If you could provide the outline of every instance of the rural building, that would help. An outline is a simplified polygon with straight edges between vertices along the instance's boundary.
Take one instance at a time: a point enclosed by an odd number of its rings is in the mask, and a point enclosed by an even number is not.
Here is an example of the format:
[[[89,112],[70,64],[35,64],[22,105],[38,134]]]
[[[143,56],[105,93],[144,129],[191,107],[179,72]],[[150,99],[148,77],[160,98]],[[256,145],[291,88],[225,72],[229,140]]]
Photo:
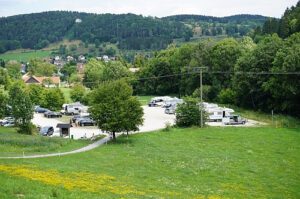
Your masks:
[[[25,83],[28,84],[37,84],[42,85],[48,87],[60,87],[60,77],[55,76],[51,77],[44,77],[31,76],[27,74],[24,74],[22,78]]]
[[[72,127],[71,124],[66,124],[60,123],[55,127],[59,128],[60,136],[63,137],[70,137],[70,128]]]

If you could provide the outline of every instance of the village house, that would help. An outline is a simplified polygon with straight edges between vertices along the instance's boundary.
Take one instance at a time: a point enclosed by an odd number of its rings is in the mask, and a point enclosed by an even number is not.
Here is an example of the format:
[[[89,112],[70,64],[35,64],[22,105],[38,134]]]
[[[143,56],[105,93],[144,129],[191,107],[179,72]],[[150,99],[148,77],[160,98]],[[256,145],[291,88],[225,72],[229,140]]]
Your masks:
[[[56,76],[51,77],[47,77],[43,76],[44,77],[39,77],[31,75],[26,74],[22,76],[22,80],[26,83],[24,84],[37,84],[42,85],[46,87],[60,87],[60,77]]]

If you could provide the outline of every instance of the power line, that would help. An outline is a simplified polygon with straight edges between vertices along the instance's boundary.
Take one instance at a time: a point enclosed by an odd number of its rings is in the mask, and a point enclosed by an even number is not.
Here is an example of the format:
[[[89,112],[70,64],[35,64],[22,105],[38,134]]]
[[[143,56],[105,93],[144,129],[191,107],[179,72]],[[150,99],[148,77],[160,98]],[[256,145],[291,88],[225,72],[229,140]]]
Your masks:
[[[300,72],[281,72],[283,71],[277,72],[269,72],[265,71],[259,72],[255,72],[237,71],[203,71],[203,73],[212,74],[229,74],[248,75],[300,75]],[[181,73],[170,74],[168,75],[162,75],[158,76],[148,77],[133,79],[134,81],[138,81],[154,79],[159,79],[164,78],[181,76],[186,75],[199,74],[198,70],[193,72]],[[97,82],[85,82],[83,83],[90,84],[98,84],[106,81],[99,81]],[[123,77],[126,78],[132,78],[130,77]]]

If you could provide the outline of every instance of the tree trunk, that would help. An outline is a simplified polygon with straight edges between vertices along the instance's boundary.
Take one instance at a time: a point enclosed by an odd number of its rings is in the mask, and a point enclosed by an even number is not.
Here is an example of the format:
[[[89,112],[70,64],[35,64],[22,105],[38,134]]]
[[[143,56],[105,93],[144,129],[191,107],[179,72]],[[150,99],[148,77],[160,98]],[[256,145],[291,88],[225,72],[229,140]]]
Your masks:
[[[116,140],[116,137],[115,132],[112,132],[113,140]]]

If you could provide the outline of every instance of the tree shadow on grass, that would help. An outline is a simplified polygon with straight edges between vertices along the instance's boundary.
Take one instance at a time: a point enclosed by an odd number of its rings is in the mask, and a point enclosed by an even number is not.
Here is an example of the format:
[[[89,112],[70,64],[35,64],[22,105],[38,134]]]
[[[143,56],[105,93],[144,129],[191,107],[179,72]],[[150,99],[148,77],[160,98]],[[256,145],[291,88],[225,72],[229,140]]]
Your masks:
[[[112,140],[108,143],[112,144],[123,145],[127,145],[134,146],[134,142],[132,138],[131,140],[129,135],[127,138],[127,135],[122,135],[118,137],[114,140]]]

